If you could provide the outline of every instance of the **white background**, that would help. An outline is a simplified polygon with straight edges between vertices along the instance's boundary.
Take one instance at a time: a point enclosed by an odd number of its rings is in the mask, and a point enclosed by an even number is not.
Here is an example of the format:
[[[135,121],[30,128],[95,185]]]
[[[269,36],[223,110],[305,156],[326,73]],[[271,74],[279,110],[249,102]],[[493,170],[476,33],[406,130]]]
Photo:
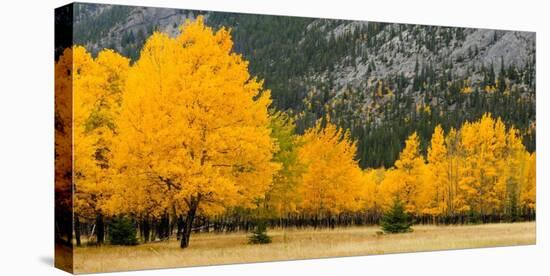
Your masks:
[[[98,1],[109,3],[226,11],[394,22],[536,31],[537,35],[537,211],[537,246],[527,246],[359,257],[190,268],[133,272],[137,275],[285,275],[425,275],[550,275],[550,262],[548,214],[550,191],[546,186],[550,179],[549,166],[550,128],[548,82],[543,77],[548,76],[550,31],[544,24],[550,24],[550,8],[544,5],[545,1],[499,1],[465,0],[443,1],[397,0],[357,1],[345,0],[323,1],[276,0],[186,1],[135,1]],[[0,12],[0,275],[61,275],[65,273],[53,268],[53,171],[53,69],[54,9],[69,1],[12,1],[2,1]]]

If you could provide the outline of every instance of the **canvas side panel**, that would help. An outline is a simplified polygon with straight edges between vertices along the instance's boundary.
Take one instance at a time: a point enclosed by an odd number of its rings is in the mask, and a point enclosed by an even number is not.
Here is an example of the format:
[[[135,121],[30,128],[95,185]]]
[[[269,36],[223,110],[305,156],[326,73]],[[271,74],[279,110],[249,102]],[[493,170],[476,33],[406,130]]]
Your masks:
[[[73,165],[72,104],[72,70],[73,58],[71,47],[73,40],[73,4],[72,4],[55,9],[55,124],[55,244],[55,267],[71,273],[73,272],[73,202],[72,169]]]

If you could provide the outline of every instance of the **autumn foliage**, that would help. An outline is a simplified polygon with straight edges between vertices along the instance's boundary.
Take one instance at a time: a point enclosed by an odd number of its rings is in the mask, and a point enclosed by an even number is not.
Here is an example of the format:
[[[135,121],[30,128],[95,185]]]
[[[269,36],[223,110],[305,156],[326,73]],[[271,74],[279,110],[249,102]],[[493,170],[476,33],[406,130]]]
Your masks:
[[[535,153],[526,151],[519,131],[487,113],[478,120],[445,131],[440,125],[435,128],[427,149],[422,149],[418,135],[412,132],[393,167],[360,169],[356,144],[350,137],[349,131],[338,126],[328,118],[323,118],[302,134],[296,133],[293,118],[284,112],[270,110],[270,91],[264,88],[262,81],[249,74],[247,61],[234,52],[229,29],[212,30],[199,19],[186,22],[176,38],[157,32],[147,39],[138,60],[131,64],[128,59],[111,50],[102,50],[95,58],[80,45],[66,49],[56,65],[56,90],[73,86],[72,106],[56,107],[56,140],[61,142],[74,137],[74,165],[59,159],[59,178],[74,184],[74,212],[77,221],[96,225],[97,242],[103,242],[103,221],[124,216],[136,221],[142,241],[147,241],[154,225],[167,225],[166,229],[177,228],[182,248],[188,247],[191,231],[201,227],[211,229],[211,222],[234,221],[236,217],[258,217],[300,225],[326,220],[333,226],[335,221],[347,224],[371,222],[376,223],[397,201],[407,216],[431,222],[464,222],[500,219],[517,220],[526,216],[534,217],[536,200]],[[63,156],[64,147],[56,147],[57,156]],[[157,237],[162,238],[161,231],[157,230]]]
[[[407,212],[419,217],[428,216],[435,220],[437,218],[454,218],[474,220],[485,220],[494,217],[505,217],[517,219],[520,213],[529,214],[535,210],[535,153],[526,152],[516,129],[512,127],[506,128],[501,120],[493,118],[490,114],[485,114],[479,121],[467,122],[458,130],[450,129],[447,136],[439,125],[435,128],[427,153],[427,161],[419,152],[417,135],[413,133],[406,142],[406,145],[394,169],[387,170],[385,178],[379,186],[382,191],[383,205],[388,206],[396,194],[404,202]]]

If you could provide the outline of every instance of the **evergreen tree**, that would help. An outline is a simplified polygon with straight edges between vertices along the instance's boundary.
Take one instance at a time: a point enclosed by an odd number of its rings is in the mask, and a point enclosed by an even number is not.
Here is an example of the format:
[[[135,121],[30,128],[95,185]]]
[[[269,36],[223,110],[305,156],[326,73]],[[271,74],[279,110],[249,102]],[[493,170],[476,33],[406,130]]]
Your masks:
[[[403,204],[397,195],[394,200],[390,209],[383,216],[380,223],[382,228],[384,232],[389,233],[403,233],[412,231],[411,224],[412,226],[412,221],[410,217],[406,212]]]
[[[266,224],[264,220],[259,220],[256,226],[253,230],[251,235],[249,238],[249,243],[254,244],[265,244],[270,243],[272,242],[271,238],[267,234],[267,228]]]
[[[123,216],[120,216],[113,218],[109,225],[109,235],[111,244],[118,245],[137,245],[136,228],[132,220]]]

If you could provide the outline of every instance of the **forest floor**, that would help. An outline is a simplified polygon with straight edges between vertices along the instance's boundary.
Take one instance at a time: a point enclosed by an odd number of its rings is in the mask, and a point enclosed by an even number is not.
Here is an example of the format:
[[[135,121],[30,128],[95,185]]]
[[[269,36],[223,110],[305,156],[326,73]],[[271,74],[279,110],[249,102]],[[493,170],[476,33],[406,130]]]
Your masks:
[[[204,233],[195,233],[191,235],[190,247],[183,250],[179,248],[179,242],[175,240],[130,246],[79,247],[75,250],[74,261],[74,272],[83,273],[159,268],[268,261],[362,255],[472,248],[535,244],[536,238],[535,222],[524,223],[511,223],[457,226],[414,225],[412,233],[386,235],[378,235],[379,227],[351,227],[331,229],[271,229],[267,232],[273,239],[272,244],[258,245],[248,244],[248,233],[241,232],[224,234]]]

